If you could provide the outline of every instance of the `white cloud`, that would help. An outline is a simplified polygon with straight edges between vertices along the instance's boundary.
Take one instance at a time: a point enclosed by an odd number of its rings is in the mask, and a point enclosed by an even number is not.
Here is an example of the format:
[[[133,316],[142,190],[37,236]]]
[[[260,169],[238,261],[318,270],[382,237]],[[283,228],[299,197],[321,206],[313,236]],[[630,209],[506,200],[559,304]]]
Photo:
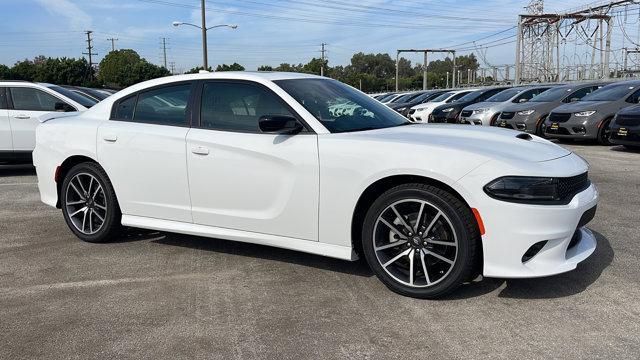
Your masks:
[[[61,16],[68,19],[71,28],[75,30],[84,30],[90,28],[92,24],[92,20],[91,16],[78,7],[78,6],[69,0],[35,0],[51,14]]]

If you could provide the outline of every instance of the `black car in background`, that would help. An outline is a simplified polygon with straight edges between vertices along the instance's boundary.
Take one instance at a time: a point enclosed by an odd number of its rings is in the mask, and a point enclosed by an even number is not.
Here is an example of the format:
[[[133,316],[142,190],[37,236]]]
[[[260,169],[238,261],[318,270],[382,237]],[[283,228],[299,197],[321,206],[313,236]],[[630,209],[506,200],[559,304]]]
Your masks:
[[[456,123],[462,109],[469,105],[484,101],[494,95],[510,87],[493,87],[491,88],[486,88],[477,90],[467,94],[454,102],[449,103],[436,107],[431,114],[428,122],[433,123]]]
[[[640,105],[634,105],[620,110],[615,116],[610,125],[609,141],[615,145],[622,145],[629,149],[640,150]]]
[[[86,97],[94,100],[98,102],[103,100],[109,96],[106,92],[95,89],[85,87],[75,86],[62,86],[65,88],[73,92]]]
[[[407,117],[410,109],[414,106],[427,102],[432,99],[446,92],[446,90],[428,90],[417,93],[419,94],[410,97],[406,102],[398,102],[390,104],[389,103],[389,107],[400,113],[404,116]]]

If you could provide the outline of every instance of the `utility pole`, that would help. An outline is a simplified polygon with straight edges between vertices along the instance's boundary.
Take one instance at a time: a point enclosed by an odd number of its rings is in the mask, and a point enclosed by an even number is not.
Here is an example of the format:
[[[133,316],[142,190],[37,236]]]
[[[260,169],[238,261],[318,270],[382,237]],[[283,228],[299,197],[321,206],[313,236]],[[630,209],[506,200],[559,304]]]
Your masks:
[[[165,37],[161,37],[162,43],[163,56],[163,60],[164,68],[167,69],[168,69],[167,64],[167,59],[166,46],[166,42],[167,38]]]
[[[446,74],[446,89],[449,89],[449,71],[447,71]]]
[[[401,52],[424,53],[423,82],[423,90],[427,90],[428,86],[427,81],[427,59],[428,61],[427,54],[430,53],[451,53],[453,56],[453,68],[454,73],[453,77],[454,87],[455,85],[455,50],[441,49],[401,49],[397,50],[396,61],[396,81],[395,79],[396,87],[396,91],[399,91],[399,57]]]
[[[87,52],[82,54],[87,55],[88,55],[88,59],[89,67],[91,70],[93,67],[92,55],[97,55],[97,53],[93,53],[92,38],[91,36],[93,31],[88,30],[84,32],[87,36]],[[92,77],[92,72],[90,76]]]
[[[201,22],[202,22],[201,26],[202,36],[203,58],[203,68],[206,72],[208,70],[208,66],[207,43],[207,34],[206,19],[205,4],[205,0],[201,0]]]
[[[107,41],[110,41],[112,46],[111,45],[112,49],[111,51],[115,51],[115,42],[119,40],[118,38],[107,38]]]
[[[321,70],[320,76],[324,76],[325,58],[326,58],[325,55],[326,49],[325,51],[325,46],[329,44],[325,43],[321,43]]]
[[[173,61],[169,63],[169,68],[172,75],[176,74],[175,73],[175,61],[174,63]]]

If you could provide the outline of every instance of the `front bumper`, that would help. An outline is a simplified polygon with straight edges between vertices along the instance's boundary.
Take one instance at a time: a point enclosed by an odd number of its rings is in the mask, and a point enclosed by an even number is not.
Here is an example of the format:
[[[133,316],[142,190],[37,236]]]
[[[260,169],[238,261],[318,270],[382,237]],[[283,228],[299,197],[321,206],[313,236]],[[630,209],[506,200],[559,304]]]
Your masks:
[[[477,125],[483,126],[481,125],[489,126],[492,118],[497,115],[493,113],[473,114],[469,116],[464,116],[464,110],[459,117],[458,123],[462,124]]]
[[[523,131],[528,133],[535,134],[536,130],[536,119],[534,115],[519,115],[516,113],[511,117],[507,119],[500,117],[495,121],[495,126]]]
[[[470,207],[477,209],[484,223],[485,233],[482,237],[483,253],[483,275],[487,277],[510,278],[528,278],[550,276],[575,269],[578,263],[584,260],[593,253],[596,247],[596,240],[594,234],[583,226],[593,218],[598,200],[598,191],[594,184],[574,196],[567,205],[538,205],[506,202],[491,198],[482,191],[483,185],[496,178],[498,173],[510,173],[516,175],[528,175],[523,171],[519,173],[513,168],[482,167],[459,180],[460,185],[475,192],[469,202]],[[573,176],[588,170],[586,163],[576,155],[572,154],[562,158],[538,163],[528,172],[544,176]],[[531,255],[531,248],[538,250]],[[539,248],[534,248],[537,243]]]
[[[611,143],[618,145],[640,146],[640,125],[630,126],[619,126],[613,123],[611,127],[611,132],[610,139]]]
[[[598,128],[597,124],[600,124],[603,119],[599,118],[595,119],[591,117],[577,117],[572,114],[571,118],[563,122],[556,122],[546,119],[544,125],[544,133],[546,137],[551,138],[591,139],[596,139],[598,136]]]

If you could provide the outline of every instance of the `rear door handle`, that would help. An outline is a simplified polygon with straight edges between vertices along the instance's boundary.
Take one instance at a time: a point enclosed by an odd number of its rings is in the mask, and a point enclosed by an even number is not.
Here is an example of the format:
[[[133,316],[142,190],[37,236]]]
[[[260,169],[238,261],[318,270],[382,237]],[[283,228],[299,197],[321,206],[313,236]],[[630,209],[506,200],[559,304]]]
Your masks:
[[[32,118],[28,115],[20,114],[15,116],[14,117],[14,118],[19,119],[28,119]]]
[[[116,142],[117,140],[117,135],[113,134],[104,134],[102,139],[108,142]]]
[[[195,146],[191,148],[191,152],[194,154],[201,155],[208,155],[209,153],[209,149],[205,147],[201,146]]]

